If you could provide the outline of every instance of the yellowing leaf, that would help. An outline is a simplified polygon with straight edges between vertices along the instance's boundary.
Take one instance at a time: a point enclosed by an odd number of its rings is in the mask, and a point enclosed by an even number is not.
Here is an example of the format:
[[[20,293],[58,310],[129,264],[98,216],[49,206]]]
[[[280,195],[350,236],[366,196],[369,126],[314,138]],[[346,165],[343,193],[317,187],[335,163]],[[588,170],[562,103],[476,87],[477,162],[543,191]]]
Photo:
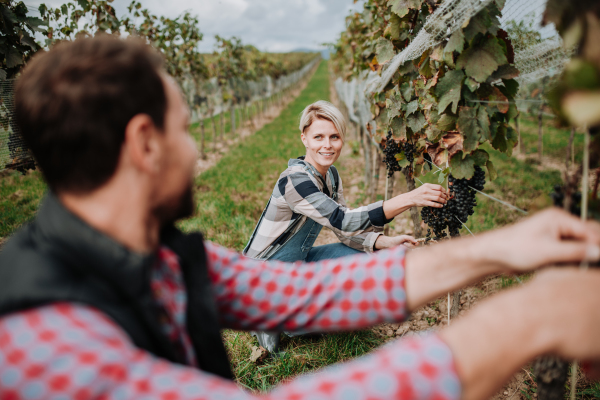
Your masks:
[[[382,64],[388,61],[395,55],[394,48],[393,44],[388,40],[380,36],[376,43],[376,57],[379,63]]]
[[[412,9],[419,9],[421,6],[421,0],[388,0],[388,6],[391,6],[391,11],[396,14],[400,17],[404,17]]]

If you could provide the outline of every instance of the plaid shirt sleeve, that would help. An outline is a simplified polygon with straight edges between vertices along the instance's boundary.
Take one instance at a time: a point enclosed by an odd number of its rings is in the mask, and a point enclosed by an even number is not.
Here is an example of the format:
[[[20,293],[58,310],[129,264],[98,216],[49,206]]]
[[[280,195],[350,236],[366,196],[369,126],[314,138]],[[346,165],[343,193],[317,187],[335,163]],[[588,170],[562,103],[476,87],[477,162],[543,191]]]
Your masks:
[[[323,331],[361,328],[384,322],[396,322],[405,319],[407,313],[405,305],[405,248],[401,246],[376,252],[311,263],[287,263],[276,261],[255,260],[210,242],[204,242],[209,258],[209,273],[223,325],[228,328],[249,330],[286,331],[302,330]]]
[[[385,217],[383,210],[383,200],[355,209],[348,209],[345,204],[341,204],[324,194],[313,178],[307,172],[294,172],[280,179],[278,186],[282,195],[279,201],[283,201],[296,213],[304,215],[329,228],[337,235],[344,244],[361,251],[373,252],[373,246],[383,227],[388,221]]]
[[[456,400],[460,398],[461,389],[452,355],[448,347],[435,335],[398,341],[357,360],[327,368],[315,374],[306,375],[278,387],[271,392],[259,397],[240,389],[235,383],[193,368],[170,363],[134,346],[128,336],[112,321],[99,311],[83,305],[60,303],[9,315],[0,319],[0,400],[45,399],[116,399],[215,400],[220,399],[243,400],[272,400],[345,399]]]

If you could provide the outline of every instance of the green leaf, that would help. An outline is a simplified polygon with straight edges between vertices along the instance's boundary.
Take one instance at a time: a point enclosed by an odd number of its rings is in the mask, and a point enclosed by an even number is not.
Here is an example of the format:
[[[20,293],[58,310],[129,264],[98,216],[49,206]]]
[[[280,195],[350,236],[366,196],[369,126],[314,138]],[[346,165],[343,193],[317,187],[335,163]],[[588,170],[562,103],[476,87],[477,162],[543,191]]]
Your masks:
[[[512,155],[512,150],[518,141],[518,136],[513,128],[507,126],[507,125],[503,123],[498,125],[494,138],[492,142],[492,146],[498,150],[508,155]]]
[[[1,69],[0,70],[0,81],[4,81],[5,80],[7,76],[7,72],[5,70]]]
[[[452,170],[452,175],[457,179],[462,179],[464,178],[469,179],[473,176],[474,172],[474,166],[475,164],[473,158],[467,155],[463,160],[462,151],[458,151],[450,160],[450,166]]]
[[[398,158],[397,156],[396,158],[398,161],[399,166],[402,168],[408,167],[410,164],[410,163],[406,158],[402,152],[402,158],[398,160]],[[398,156],[398,155],[399,154],[395,155]]]
[[[60,9],[62,13],[63,17],[64,16],[68,15],[68,9],[66,4],[63,4]]]
[[[426,122],[424,115],[420,112],[410,115],[407,119],[407,124],[410,129],[411,129],[413,133],[416,133],[420,131],[424,126]]]
[[[421,0],[388,0],[388,6],[391,6],[391,11],[396,14],[400,17],[404,17],[412,9],[420,9],[421,5]]]
[[[464,51],[457,60],[456,67],[464,69],[467,75],[474,78],[478,82],[484,82],[500,65],[508,63],[502,48],[499,44],[495,37],[489,37],[479,44]]]
[[[395,55],[394,48],[393,44],[388,40],[380,36],[376,43],[376,56],[379,64],[382,64],[388,61]]]
[[[477,119],[478,125],[480,129],[481,137],[486,140],[491,140],[490,121],[489,116],[484,106],[478,106]]]
[[[24,63],[22,54],[16,48],[12,47],[11,47],[8,52],[6,56],[6,64],[8,68],[13,68]]]
[[[467,77],[465,80],[465,84],[467,87],[471,92],[475,92],[479,87],[479,83],[472,78],[471,77]]]
[[[407,127],[405,122],[402,118],[396,117],[391,122],[389,126],[389,127],[392,131],[393,135],[393,138],[397,140],[406,140],[407,138]]]
[[[392,14],[390,18],[391,39],[394,40],[398,40],[400,39],[401,29],[401,19],[396,14]]]
[[[434,71],[431,67],[430,59],[428,56],[422,63],[420,68],[419,69],[419,73],[420,75],[425,77],[425,78],[429,79],[434,76]]]
[[[452,112],[455,114],[461,97],[462,82],[465,77],[464,73],[460,70],[451,70],[439,81],[435,88],[435,93],[439,100],[438,109],[440,113],[444,112],[448,105],[452,104]]]
[[[466,155],[467,154],[478,148],[480,136],[480,131],[477,119],[477,109],[470,107],[461,107],[459,113],[457,124],[458,130],[463,135],[463,149]]]
[[[42,28],[44,27],[48,27],[48,23],[39,18],[35,17],[27,17],[26,22],[30,29],[37,32],[43,32],[46,30]],[[40,8],[42,7],[41,5]]]
[[[472,159],[473,158],[475,165],[482,166],[480,167],[485,166],[489,159],[489,154],[484,150],[478,149],[471,154]]]
[[[459,29],[453,33],[450,37],[443,51],[451,53],[455,51],[459,53],[463,52],[465,38],[462,29]]]
[[[519,112],[515,103],[511,103],[509,106],[509,110],[507,113],[507,120],[514,119],[518,116]]]
[[[493,181],[494,180],[497,178],[497,172],[491,160],[488,160],[486,164],[486,166],[488,170],[488,174],[489,180]]]
[[[439,130],[444,131],[452,131],[456,130],[457,117],[453,115],[448,113],[444,113],[440,118],[437,123],[436,126]]]
[[[400,87],[400,91],[405,101],[409,102],[411,99],[413,94],[413,90],[409,82],[403,82]]]
[[[419,106],[418,100],[414,100],[407,104],[406,110],[406,114],[405,115],[407,116],[418,110]]]
[[[516,80],[512,79],[507,79],[509,80],[503,80],[503,82],[505,90],[505,94],[506,96],[514,98],[518,92],[519,88],[519,84]]]

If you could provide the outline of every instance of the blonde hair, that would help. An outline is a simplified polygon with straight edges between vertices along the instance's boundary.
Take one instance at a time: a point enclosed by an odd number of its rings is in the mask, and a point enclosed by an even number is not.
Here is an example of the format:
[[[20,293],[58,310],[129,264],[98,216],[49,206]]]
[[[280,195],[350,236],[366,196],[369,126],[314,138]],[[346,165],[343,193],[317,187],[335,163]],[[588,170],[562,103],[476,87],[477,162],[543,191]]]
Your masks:
[[[327,101],[321,100],[307,106],[303,111],[300,118],[299,128],[302,134],[313,123],[315,119],[320,119],[327,120],[333,123],[343,141],[345,141],[346,123],[343,115],[334,105]]]

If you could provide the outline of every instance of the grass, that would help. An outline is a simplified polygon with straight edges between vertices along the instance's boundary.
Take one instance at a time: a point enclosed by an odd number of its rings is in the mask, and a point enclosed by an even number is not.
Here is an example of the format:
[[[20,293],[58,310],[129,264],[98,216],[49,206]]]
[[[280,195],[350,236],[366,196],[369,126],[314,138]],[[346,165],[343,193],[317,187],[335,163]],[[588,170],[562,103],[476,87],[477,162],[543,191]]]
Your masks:
[[[37,210],[42,197],[46,190],[46,186],[39,171],[29,172],[25,175],[15,171],[4,171],[0,173],[0,239],[8,236],[34,216]]]

